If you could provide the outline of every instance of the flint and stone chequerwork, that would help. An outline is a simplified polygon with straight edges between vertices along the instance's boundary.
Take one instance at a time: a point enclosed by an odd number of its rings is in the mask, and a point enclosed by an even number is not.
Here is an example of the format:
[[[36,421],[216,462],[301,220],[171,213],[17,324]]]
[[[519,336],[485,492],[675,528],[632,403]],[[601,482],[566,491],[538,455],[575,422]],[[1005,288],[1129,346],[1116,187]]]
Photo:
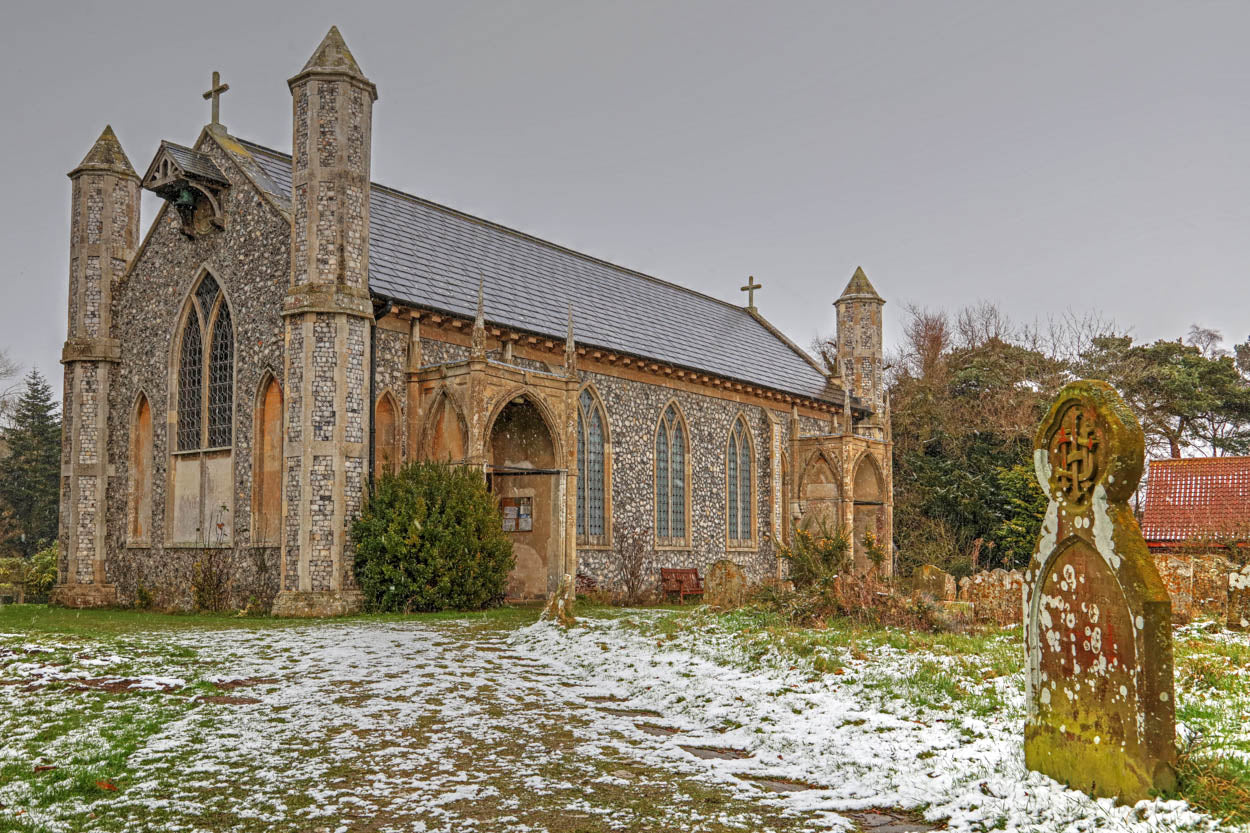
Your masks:
[[[785,574],[779,554],[798,525],[853,530],[857,570],[892,571],[889,409],[881,358],[881,300],[860,269],[837,301],[838,371],[831,374],[768,324],[753,305],[737,307],[375,184],[370,179],[374,88],[334,28],[290,82],[294,152],[289,156],[237,138],[214,118],[190,147],[163,141],[145,176],[138,178],[109,130],[74,173],[69,337],[67,341],[61,574],[55,598],[66,605],[147,602],[166,608],[192,608],[206,569],[225,571],[230,604],[288,615],[334,615],[360,608],[350,530],[375,476],[413,460],[441,460],[480,469],[497,498],[517,556],[507,595],[540,599],[570,573],[610,588],[622,582],[627,551],[642,551],[650,579],[664,566],[707,568],[727,557],[757,581]],[[142,245],[137,245],[140,186],[165,200]]]
[[[113,294],[137,248],[139,219],[139,179],[111,128],[107,126],[82,163],[69,174],[72,184],[71,211],[69,315],[63,355],[64,373],[60,552],[59,583],[53,596],[55,602],[72,606],[100,606],[116,603],[117,595],[106,569],[108,546],[106,493],[114,473],[108,450],[112,380],[120,352],[113,312]]]

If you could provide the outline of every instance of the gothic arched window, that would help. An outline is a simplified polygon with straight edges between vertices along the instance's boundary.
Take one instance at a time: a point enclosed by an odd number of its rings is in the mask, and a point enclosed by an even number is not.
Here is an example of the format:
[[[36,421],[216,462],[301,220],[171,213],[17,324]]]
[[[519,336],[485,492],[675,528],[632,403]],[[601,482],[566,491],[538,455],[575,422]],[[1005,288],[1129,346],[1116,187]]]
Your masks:
[[[608,541],[609,496],[608,465],[608,448],[606,422],[601,404],[588,387],[582,391],[579,397],[577,436],[578,476],[576,530],[578,542],[584,545],[606,545]]]
[[[170,427],[170,461],[167,477],[166,545],[178,547],[233,546],[233,515],[236,507],[233,450],[235,341],[230,310],[217,280],[205,271],[187,299],[171,362],[171,401],[174,406]]]
[[[744,419],[740,416],[734,420],[730,430],[727,447],[726,487],[727,497],[727,535],[730,546],[749,546],[753,538],[753,498],[752,493],[753,457],[748,427]]]
[[[206,274],[193,292],[183,327],[179,349],[177,413],[177,451],[190,451],[211,448],[225,448],[232,445],[234,354],[234,339],[230,313],[223,294],[211,274]]]
[[[673,547],[689,546],[689,508],[687,486],[689,477],[687,432],[684,419],[675,403],[670,403],[665,409],[658,425],[655,444],[655,492],[657,545]]]

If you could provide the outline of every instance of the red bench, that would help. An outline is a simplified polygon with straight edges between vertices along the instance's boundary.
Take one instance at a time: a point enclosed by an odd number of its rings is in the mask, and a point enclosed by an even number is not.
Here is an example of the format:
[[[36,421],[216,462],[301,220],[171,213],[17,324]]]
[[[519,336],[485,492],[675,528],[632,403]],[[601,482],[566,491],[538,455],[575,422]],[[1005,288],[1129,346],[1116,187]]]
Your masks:
[[[684,596],[689,595],[703,595],[703,586],[696,568],[660,568],[661,586],[664,594],[676,593],[679,597],[679,603],[684,604]]]

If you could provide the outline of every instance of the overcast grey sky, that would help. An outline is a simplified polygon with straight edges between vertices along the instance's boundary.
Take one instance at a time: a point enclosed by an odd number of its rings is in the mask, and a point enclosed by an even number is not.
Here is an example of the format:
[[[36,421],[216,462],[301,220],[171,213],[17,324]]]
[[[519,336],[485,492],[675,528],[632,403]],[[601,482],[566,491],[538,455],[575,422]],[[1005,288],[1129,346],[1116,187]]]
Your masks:
[[[65,176],[109,122],[141,174],[162,138],[191,143],[210,114],[200,95],[215,68],[232,87],[222,100],[223,122],[236,135],[289,151],[291,101],[284,81],[299,70],[333,22],[381,93],[374,111],[374,179],[737,303],[748,273],[762,281],[761,312],[802,344],[833,328],[830,304],[860,263],[887,301],[887,343],[897,339],[905,303],[952,308],[981,298],[998,302],[1017,320],[1097,308],[1144,339],[1181,336],[1194,321],[1220,329],[1231,342],[1250,334],[1250,91],[1250,3],[782,2],[274,2],[222,0],[209,4],[115,2],[6,4],[0,34],[0,137],[8,184],[0,210],[0,240],[4,261],[0,348],[56,378],[65,328],[69,183]],[[155,215],[156,201],[144,200],[144,229]]]

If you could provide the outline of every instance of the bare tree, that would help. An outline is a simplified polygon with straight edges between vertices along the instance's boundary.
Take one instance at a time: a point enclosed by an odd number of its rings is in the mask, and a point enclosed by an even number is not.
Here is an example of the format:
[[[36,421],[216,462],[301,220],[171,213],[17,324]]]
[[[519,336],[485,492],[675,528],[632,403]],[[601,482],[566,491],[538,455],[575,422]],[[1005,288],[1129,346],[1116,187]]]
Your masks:
[[[22,387],[21,381],[19,377],[20,367],[17,362],[11,359],[6,350],[0,349],[0,421],[6,424],[13,405]]]
[[[1223,334],[1217,330],[1200,326],[1192,323],[1185,341],[1189,344],[1198,348],[1203,356],[1208,359],[1215,359],[1230,355],[1229,351],[1223,348]]]

